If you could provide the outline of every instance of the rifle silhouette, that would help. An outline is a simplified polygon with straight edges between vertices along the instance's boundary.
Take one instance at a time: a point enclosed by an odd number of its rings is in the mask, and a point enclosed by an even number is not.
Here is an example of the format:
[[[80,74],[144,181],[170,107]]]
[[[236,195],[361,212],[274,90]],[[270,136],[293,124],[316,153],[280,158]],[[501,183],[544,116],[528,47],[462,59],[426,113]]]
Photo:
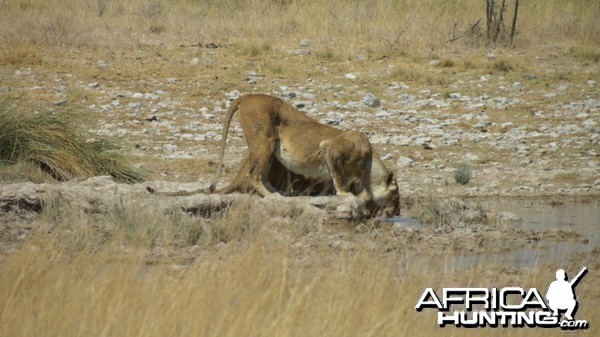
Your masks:
[[[584,275],[587,271],[587,269],[588,268],[584,267],[583,268],[569,283],[572,288],[576,286],[576,285],[579,281]]]

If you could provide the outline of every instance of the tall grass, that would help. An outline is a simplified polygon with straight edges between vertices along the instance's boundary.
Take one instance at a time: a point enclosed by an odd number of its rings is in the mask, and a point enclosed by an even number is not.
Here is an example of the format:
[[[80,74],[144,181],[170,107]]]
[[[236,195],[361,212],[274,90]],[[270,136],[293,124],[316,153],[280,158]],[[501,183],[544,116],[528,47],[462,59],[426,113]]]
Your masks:
[[[95,254],[88,251],[71,254],[43,245],[27,245],[0,263],[0,336],[7,336],[246,336],[474,336],[509,335],[548,336],[548,329],[527,329],[505,328],[494,329],[438,328],[434,310],[415,311],[414,306],[426,287],[437,289],[454,286],[487,287],[519,286],[546,289],[554,274],[554,269],[515,272],[504,265],[479,265],[472,269],[446,273],[423,264],[405,271],[392,255],[381,257],[366,251],[358,251],[353,254],[328,254],[317,256],[321,259],[304,263],[291,253],[287,242],[278,244],[266,239],[259,239],[254,244],[237,251],[226,245],[215,253],[206,252],[188,268],[173,267],[168,261],[150,265],[134,254],[118,255],[107,251]],[[585,332],[591,336],[598,334],[599,309],[594,303],[600,294],[595,284],[599,278],[591,272],[576,290],[581,304],[577,316],[591,321],[591,328]]]
[[[501,261],[496,265],[482,263],[469,269],[448,272],[439,267],[448,256],[420,257],[418,261],[408,261],[405,255],[362,247],[343,251],[313,245],[303,252],[296,249],[297,241],[310,239],[315,231],[297,231],[297,227],[308,226],[299,217],[287,224],[265,226],[265,220],[253,215],[251,208],[243,203],[208,219],[161,213],[156,208],[140,209],[116,207],[108,216],[84,213],[64,204],[59,197],[47,199],[36,233],[26,242],[8,254],[0,254],[0,336],[338,336],[429,336],[433,335],[468,336],[511,335],[546,336],[548,329],[470,329],[438,328],[433,310],[417,312],[414,307],[425,288],[518,286],[546,288],[554,278],[555,268],[515,271]],[[600,295],[597,275],[591,272],[576,290],[581,304],[577,316],[591,321],[590,335],[597,335],[600,312],[594,302]],[[220,226],[226,227],[218,230],[236,234],[229,241],[213,240],[211,232]],[[595,271],[598,266],[590,255],[588,268]],[[244,224],[245,230],[230,229]]]
[[[141,181],[143,177],[140,172],[127,165],[125,158],[117,153],[110,151],[114,148],[109,143],[102,141],[88,143],[73,123],[76,117],[66,112],[56,113],[33,113],[22,108],[18,100],[7,96],[0,99],[0,164],[16,164],[20,162],[29,162],[33,163],[58,180],[69,180],[75,178],[89,177],[99,175],[110,175],[121,181],[130,182]]]
[[[484,35],[485,17],[485,0],[429,0],[323,1],[301,0],[288,1],[254,0],[195,1],[189,0],[118,1],[104,0],[5,0],[0,3],[0,44],[21,45],[31,43],[44,45],[87,44],[95,45],[120,44],[128,41],[138,43],[157,36],[196,41],[219,42],[230,40],[257,39],[268,40],[308,38],[321,41],[360,40],[372,47],[395,48],[417,48],[437,46],[471,27],[481,18],[480,29],[471,29],[471,38]],[[550,0],[541,2],[521,1],[516,41],[522,45],[571,42],[597,43],[600,39],[600,26],[597,19],[600,15],[600,9],[595,0]]]

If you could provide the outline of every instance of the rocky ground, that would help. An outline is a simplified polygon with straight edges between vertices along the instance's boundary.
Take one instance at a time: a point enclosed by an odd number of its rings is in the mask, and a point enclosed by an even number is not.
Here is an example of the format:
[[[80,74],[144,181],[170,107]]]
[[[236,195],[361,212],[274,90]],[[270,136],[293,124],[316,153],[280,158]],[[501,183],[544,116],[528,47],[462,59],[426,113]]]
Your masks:
[[[356,52],[338,52],[303,41],[302,45],[290,42],[275,46],[231,45],[196,43],[148,44],[116,51],[83,48],[71,51],[47,50],[37,64],[10,64],[0,66],[0,91],[23,94],[28,104],[40,113],[59,113],[64,110],[73,111],[82,116],[81,129],[91,138],[113,139],[123,152],[132,156],[136,166],[145,171],[156,189],[206,186],[214,174],[223,116],[230,102],[244,92],[261,92],[281,97],[320,122],[342,129],[357,129],[366,133],[387,166],[397,171],[404,209],[416,215],[415,204],[433,196],[440,199],[512,197],[523,196],[556,200],[569,197],[597,200],[600,193],[600,92],[598,84],[598,63],[570,55],[568,51],[550,49],[535,53],[510,50],[491,51],[487,50],[453,51],[425,56],[379,53],[358,48]],[[525,243],[544,239],[581,240],[576,234],[563,232],[525,233],[510,223],[512,215],[495,215],[481,226],[481,221],[464,225],[416,230],[393,223],[380,227],[367,223],[355,224],[341,231],[334,227],[302,237],[295,245],[301,250],[320,245],[341,249],[370,246],[370,242],[387,241],[377,249],[389,250],[395,247],[432,246],[475,252],[509,250],[518,242]],[[246,149],[242,132],[234,118],[227,145],[226,170],[221,185],[231,179]],[[463,164],[469,165],[473,175],[466,185],[456,184],[454,171]],[[139,198],[147,198],[141,184],[137,186]],[[321,239],[309,239],[314,234]]]
[[[212,174],[222,127],[222,118],[230,101],[246,92],[262,92],[282,97],[315,119],[342,129],[357,129],[365,132],[388,167],[397,170],[402,193],[407,196],[429,194],[472,195],[597,195],[600,191],[600,124],[600,94],[597,80],[598,64],[582,62],[565,55],[475,51],[446,57],[412,58],[353,55],[342,61],[312,54],[310,47],[296,49],[274,48],[255,55],[236,56],[241,47],[216,45],[212,47],[181,45],[140,48],[119,53],[83,53],[45,56],[42,67],[2,67],[2,91],[23,91],[44,110],[74,109],[79,113],[90,116],[90,122],[83,125],[91,137],[114,138],[126,153],[136,156],[140,167],[165,180],[207,181]],[[226,157],[230,178],[245,150],[245,141],[234,119]],[[465,186],[454,184],[453,173],[461,163],[467,163],[473,171],[473,180]],[[274,65],[265,65],[271,58]]]

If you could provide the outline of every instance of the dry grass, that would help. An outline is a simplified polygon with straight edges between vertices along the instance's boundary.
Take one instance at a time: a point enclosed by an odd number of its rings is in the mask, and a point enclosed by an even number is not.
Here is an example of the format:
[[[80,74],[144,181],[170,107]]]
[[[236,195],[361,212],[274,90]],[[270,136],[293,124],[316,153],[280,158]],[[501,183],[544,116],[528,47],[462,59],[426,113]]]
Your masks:
[[[331,270],[300,271],[289,265],[285,257],[285,247],[270,247],[266,252],[261,245],[255,245],[241,253],[225,256],[215,255],[195,265],[187,271],[177,272],[166,266],[148,266],[134,259],[112,260],[106,255],[81,254],[67,257],[60,252],[28,246],[0,266],[2,273],[0,278],[2,305],[0,309],[0,334],[4,336],[29,336],[33,335],[58,336],[116,335],[123,336],[159,336],[170,335],[235,336],[244,335],[305,336],[329,335],[333,336],[384,335],[402,334],[402,317],[412,310],[402,299],[401,283],[395,281],[394,272],[387,263],[376,264],[339,258],[340,266]],[[424,317],[421,326],[431,325]]]
[[[130,336],[393,336],[469,335],[487,336],[491,334],[541,336],[547,335],[548,329],[528,329],[524,331],[507,328],[501,330],[437,328],[433,311],[416,312],[414,306],[425,287],[474,286],[498,287],[520,285],[545,289],[554,271],[549,269],[516,272],[501,266],[482,265],[467,271],[445,272],[421,265],[405,271],[394,258],[378,257],[363,251],[329,256],[327,263],[316,261],[311,265],[300,265],[289,250],[287,242],[276,244],[262,237],[243,249],[226,246],[198,260],[187,269],[175,268],[166,261],[150,265],[127,248],[115,246],[100,253],[85,250],[73,255],[46,243],[36,242],[25,246],[0,264],[0,336],[102,336],[107,335]],[[577,316],[593,322],[588,335],[598,334],[599,310],[594,304],[600,294],[594,285],[599,278],[591,273],[579,287],[577,294],[582,304]]]
[[[424,289],[457,286],[488,287],[519,286],[546,289],[556,269],[514,270],[502,263],[495,265],[482,263],[465,270],[439,268],[443,260],[452,260],[452,256],[423,257],[416,262],[396,254],[383,254],[367,249],[345,250],[320,250],[318,254],[300,255],[294,248],[295,241],[309,234],[297,228],[313,225],[301,217],[284,224],[270,224],[253,213],[248,204],[241,203],[224,212],[216,212],[210,218],[190,217],[178,213],[164,214],[152,209],[124,209],[117,203],[110,215],[87,214],[61,202],[61,197],[48,197],[41,218],[34,224],[38,233],[7,255],[0,255],[0,336],[197,336],[428,336],[442,334],[451,336],[500,334],[538,336],[547,335],[548,329],[441,329],[436,325],[434,311],[415,312],[414,306]],[[600,313],[594,304],[600,296],[597,274],[590,273],[576,290],[581,306],[577,315],[592,322],[589,335],[597,334]],[[582,262],[595,271],[598,266],[591,255]]]
[[[176,1],[130,1],[125,3],[106,0],[78,1],[6,0],[0,3],[0,17],[2,24],[1,45],[111,45],[127,43],[146,43],[152,35],[193,41],[216,42],[250,40],[267,42],[272,40],[308,38],[329,43],[336,38],[368,41],[371,48],[391,50],[425,49],[434,46],[440,46],[458,32],[466,30],[481,19],[480,28],[457,42],[472,46],[484,43],[485,2],[481,0],[410,1],[310,1],[306,0],[288,1],[255,0],[199,1],[180,0]],[[600,11],[594,0],[564,1],[522,2],[518,25],[517,45],[546,44],[550,40],[554,42],[577,42],[592,43],[599,40],[600,28],[596,21]]]

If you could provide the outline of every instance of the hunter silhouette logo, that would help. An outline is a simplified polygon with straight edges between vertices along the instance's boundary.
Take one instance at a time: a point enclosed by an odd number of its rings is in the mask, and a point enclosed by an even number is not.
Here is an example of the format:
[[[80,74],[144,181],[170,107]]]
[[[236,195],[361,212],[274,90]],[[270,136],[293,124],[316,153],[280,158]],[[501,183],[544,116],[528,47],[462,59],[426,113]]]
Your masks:
[[[520,287],[489,288],[442,288],[440,296],[431,288],[426,288],[414,308],[418,311],[428,308],[434,308],[438,309],[437,322],[440,327],[450,325],[469,328],[482,327],[543,327],[547,328],[558,327],[562,329],[585,329],[589,327],[587,320],[574,320],[574,315],[578,306],[574,290],[588,270],[584,267],[569,283],[565,270],[561,269],[556,271],[556,280],[551,283],[546,294],[547,304],[536,288],[524,289]],[[560,320],[560,312],[565,312],[565,320]]]
[[[553,310],[553,316],[559,316],[559,310],[566,310],[565,318],[569,320],[573,320],[573,315],[577,307],[577,302],[575,298],[574,288],[587,271],[585,266],[570,283],[567,280],[567,275],[563,269],[558,269],[556,273],[556,281],[553,281],[550,286],[546,295],[548,302],[548,306]]]

